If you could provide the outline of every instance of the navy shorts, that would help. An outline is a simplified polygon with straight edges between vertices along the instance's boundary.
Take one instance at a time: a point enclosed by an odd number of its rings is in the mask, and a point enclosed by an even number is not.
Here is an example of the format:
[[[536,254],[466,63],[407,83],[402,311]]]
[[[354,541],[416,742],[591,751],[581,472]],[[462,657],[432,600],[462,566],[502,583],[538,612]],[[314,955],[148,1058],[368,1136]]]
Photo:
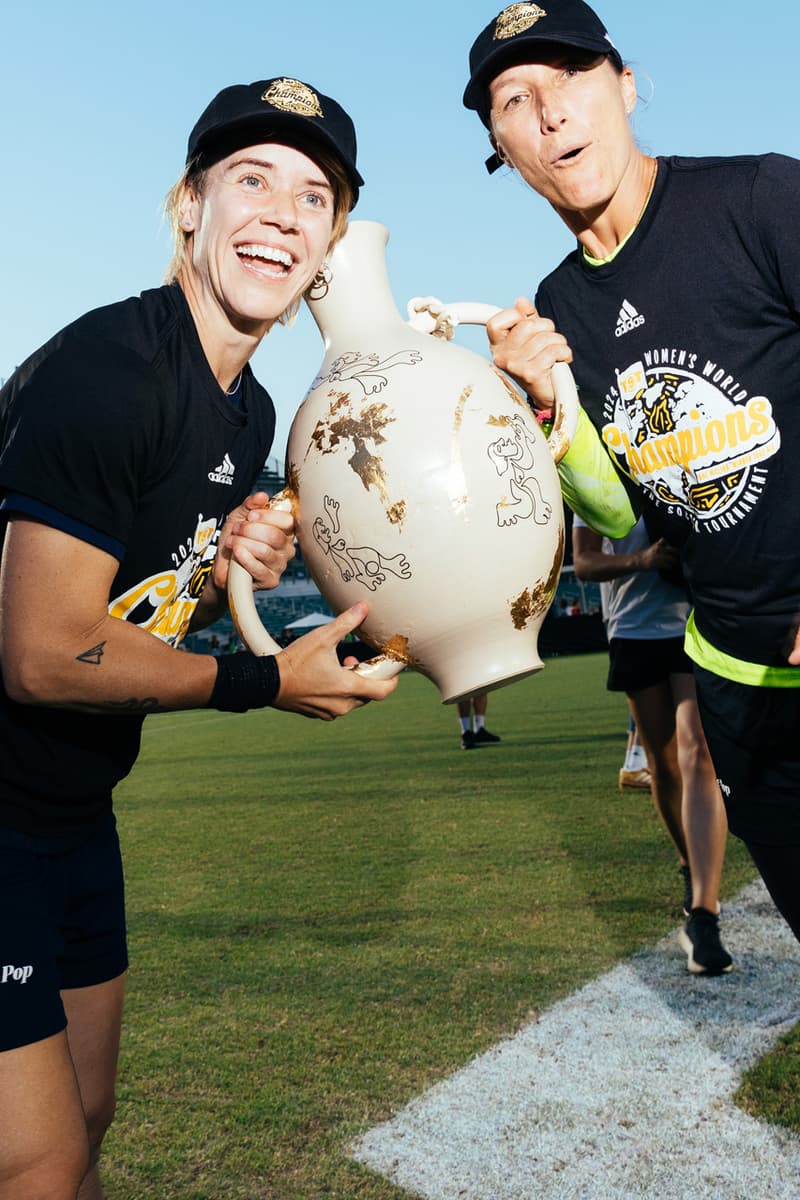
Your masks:
[[[694,666],[683,649],[683,635],[676,637],[657,639],[612,638],[609,643],[609,669],[606,690],[631,694],[663,682],[674,674],[693,674]]]
[[[110,814],[96,830],[77,844],[46,842],[4,830],[0,831],[0,1052],[27,1045],[61,1032],[67,1025],[60,990],[91,986],[117,977],[128,967],[122,867],[115,818]]]
[[[758,845],[800,847],[800,688],[753,687],[724,679],[698,666],[695,671],[699,709],[706,737],[724,798],[731,832],[746,842]]]

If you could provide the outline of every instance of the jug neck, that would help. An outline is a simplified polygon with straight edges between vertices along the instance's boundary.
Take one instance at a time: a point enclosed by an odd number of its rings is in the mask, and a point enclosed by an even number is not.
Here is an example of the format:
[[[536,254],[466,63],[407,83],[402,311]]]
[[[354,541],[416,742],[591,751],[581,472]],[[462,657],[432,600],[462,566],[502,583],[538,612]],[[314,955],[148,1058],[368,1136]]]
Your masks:
[[[389,235],[387,229],[377,222],[357,221],[349,224],[347,232],[334,249],[329,259],[327,271],[329,282],[324,295],[320,295],[320,289],[314,288],[306,303],[324,339],[326,350],[341,338],[349,338],[373,328],[385,327],[388,321],[406,324],[397,309],[388,279],[385,250]]]

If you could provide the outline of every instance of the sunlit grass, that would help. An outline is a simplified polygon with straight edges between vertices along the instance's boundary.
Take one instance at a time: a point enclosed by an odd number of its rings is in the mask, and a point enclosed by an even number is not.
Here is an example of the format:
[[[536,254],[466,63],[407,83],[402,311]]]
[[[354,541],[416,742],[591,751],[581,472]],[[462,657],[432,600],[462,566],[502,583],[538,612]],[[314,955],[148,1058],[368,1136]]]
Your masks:
[[[117,807],[126,862],[132,964],[124,1041],[118,1118],[108,1142],[104,1177],[112,1200],[292,1200],[296,1198],[399,1200],[403,1193],[350,1162],[348,1140],[557,999],[676,926],[682,892],[675,857],[647,795],[617,790],[627,719],[623,700],[604,691],[605,655],[551,660],[543,674],[490,696],[488,726],[502,736],[501,744],[463,753],[454,708],[442,706],[432,684],[408,674],[393,699],[326,726],[267,710],[234,717],[205,712],[149,718],[141,761],[119,791]],[[728,894],[754,875],[740,844],[731,842],[723,880]]]

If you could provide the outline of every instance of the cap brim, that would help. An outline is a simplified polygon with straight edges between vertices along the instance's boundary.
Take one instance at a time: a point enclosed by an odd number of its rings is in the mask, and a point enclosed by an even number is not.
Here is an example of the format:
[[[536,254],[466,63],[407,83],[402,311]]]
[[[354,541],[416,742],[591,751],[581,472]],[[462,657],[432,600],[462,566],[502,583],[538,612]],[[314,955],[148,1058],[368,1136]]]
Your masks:
[[[357,193],[364,181],[353,163],[342,155],[341,149],[331,135],[317,122],[296,114],[273,112],[249,116],[215,130],[208,130],[195,150],[208,165],[245,146],[266,140],[289,144],[308,153],[313,158],[313,147],[318,146],[326,150],[341,163]]]
[[[551,36],[540,33],[530,37],[518,36],[509,44],[501,45],[483,60],[479,69],[469,81],[463,95],[463,103],[466,108],[480,112],[482,108],[487,108],[481,102],[491,81],[507,66],[516,65],[527,60],[532,47],[536,45],[562,45],[579,49],[594,51],[599,55],[604,55],[616,60],[621,68],[622,61],[616,48],[607,40],[600,41],[594,38]]]

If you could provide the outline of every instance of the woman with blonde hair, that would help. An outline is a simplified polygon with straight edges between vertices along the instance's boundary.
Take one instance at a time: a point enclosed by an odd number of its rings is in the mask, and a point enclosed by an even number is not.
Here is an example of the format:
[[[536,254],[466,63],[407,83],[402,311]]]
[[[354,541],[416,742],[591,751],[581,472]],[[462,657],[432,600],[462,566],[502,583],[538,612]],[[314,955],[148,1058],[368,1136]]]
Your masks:
[[[0,394],[0,515],[3,519],[0,732],[0,1199],[102,1200],[97,1160],[112,1114],[127,958],[121,866],[111,792],[136,762],[143,719],[149,712],[201,708],[235,711],[271,706],[328,720],[390,693],[395,683],[364,679],[337,662],[336,644],[365,618],[363,603],[274,657],[177,653],[185,634],[214,621],[225,609],[228,566],[233,558],[251,574],[256,588],[274,588],[294,551],[292,516],[267,508],[268,496],[250,491],[269,453],[274,431],[273,402],[251,373],[249,359],[275,322],[286,319],[315,280],[359,193],[355,130],[340,105],[299,80],[280,78],[226,88],[209,104],[190,134],[185,173],[167,203],[177,246],[165,286],[87,314],[63,330],[21,366]]]

